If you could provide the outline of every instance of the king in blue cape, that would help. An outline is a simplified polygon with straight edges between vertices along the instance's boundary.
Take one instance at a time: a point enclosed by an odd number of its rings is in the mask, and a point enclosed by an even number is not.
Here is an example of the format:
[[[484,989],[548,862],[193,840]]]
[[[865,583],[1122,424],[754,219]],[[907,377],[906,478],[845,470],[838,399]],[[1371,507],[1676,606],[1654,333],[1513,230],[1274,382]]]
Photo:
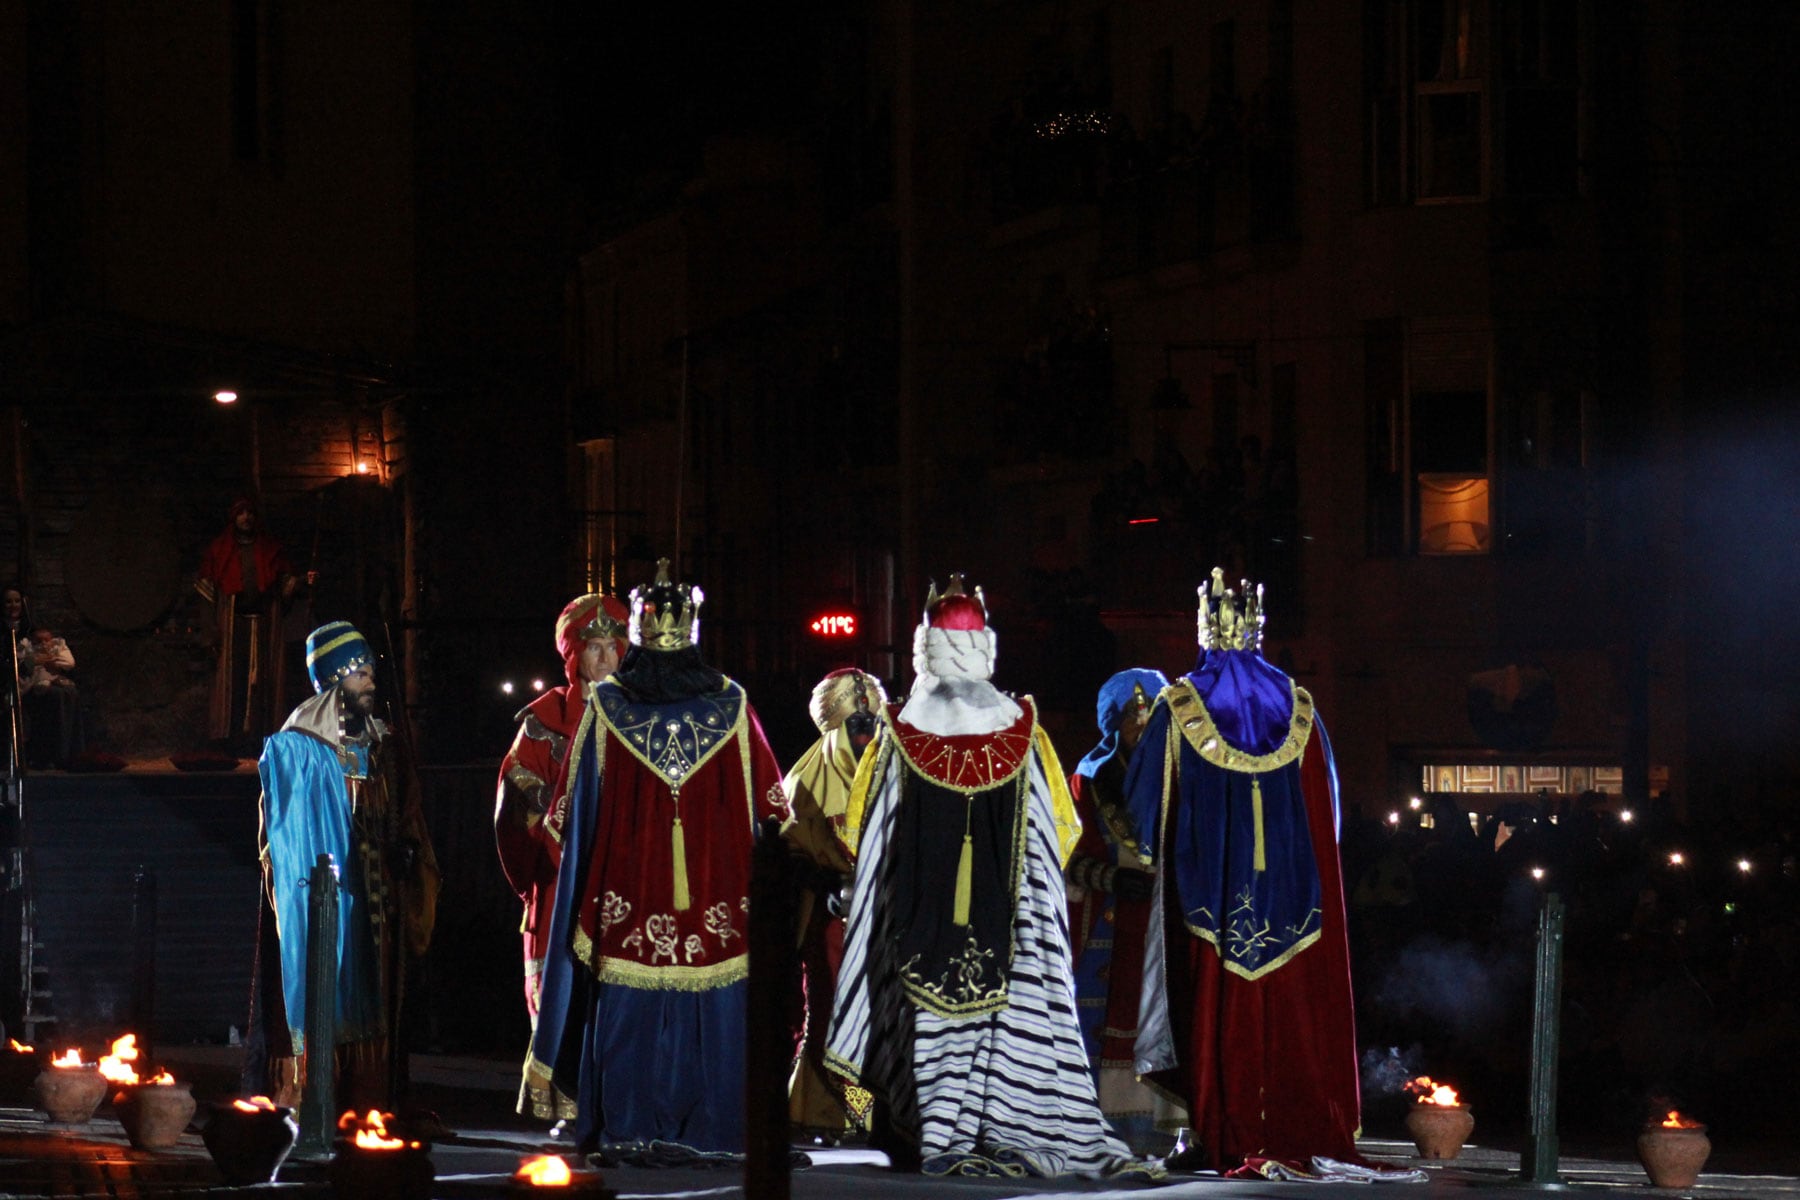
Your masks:
[[[568,754],[568,808],[536,1029],[527,1070],[534,1082],[577,1099],[576,1137],[585,1145],[661,1139],[712,1152],[743,1150],[748,898],[754,830],[759,819],[786,817],[780,770],[742,688],[702,662],[697,644],[701,588],[671,582],[663,559],[654,583],[633,590],[630,597],[629,651],[612,679],[592,685]]]
[[[1144,989],[1135,1054],[1139,1074],[1171,1090],[1188,1106],[1197,1140],[1215,1166],[1229,1169],[1254,1159],[1310,1166],[1318,1157],[1354,1163],[1359,1101],[1350,974],[1339,862],[1337,781],[1329,741],[1309,694],[1261,656],[1261,588],[1231,592],[1218,569],[1200,590],[1198,666],[1162,691],[1126,776],[1125,794],[1136,855],[1158,866],[1155,904],[1162,919],[1151,921],[1144,952]]]
[[[337,1099],[343,1107],[396,1107],[408,1084],[401,1014],[407,975],[429,946],[440,879],[424,819],[417,776],[407,745],[394,729],[374,715],[376,691],[371,650],[359,631],[342,621],[321,626],[308,637],[307,665],[317,694],[293,710],[280,731],[267,738],[260,761],[262,856],[266,883],[244,1077],[245,1087],[285,1105],[298,1104],[309,1062],[320,1062],[320,1048],[306,1045],[309,874],[321,854],[329,854],[339,879],[336,1048],[324,1048],[324,1062],[337,1064]]]

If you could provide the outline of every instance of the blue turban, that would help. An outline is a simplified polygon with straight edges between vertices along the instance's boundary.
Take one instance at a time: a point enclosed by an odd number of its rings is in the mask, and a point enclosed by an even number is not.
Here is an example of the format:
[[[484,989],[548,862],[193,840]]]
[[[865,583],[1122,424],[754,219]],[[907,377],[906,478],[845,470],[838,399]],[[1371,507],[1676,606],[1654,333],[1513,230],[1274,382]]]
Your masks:
[[[1114,674],[1100,689],[1097,701],[1097,722],[1102,735],[1101,741],[1076,766],[1074,773],[1092,778],[1103,764],[1118,752],[1120,739],[1120,718],[1140,687],[1153,704],[1168,681],[1163,673],[1154,669],[1134,668]]]
[[[366,638],[346,621],[335,621],[319,627],[308,635],[306,647],[307,669],[316,693],[321,693],[340,682],[347,674],[372,666],[373,656]]]

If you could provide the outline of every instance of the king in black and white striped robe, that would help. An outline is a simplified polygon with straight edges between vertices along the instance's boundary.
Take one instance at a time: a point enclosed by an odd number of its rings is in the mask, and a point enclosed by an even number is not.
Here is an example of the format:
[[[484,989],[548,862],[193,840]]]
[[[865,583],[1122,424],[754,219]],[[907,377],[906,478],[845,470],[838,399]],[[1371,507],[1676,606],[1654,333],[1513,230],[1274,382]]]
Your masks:
[[[926,1173],[1042,1175],[1150,1172],[1110,1130],[1100,1112],[1076,1015],[1063,869],[1080,829],[1053,749],[1026,697],[1016,724],[990,738],[1012,741],[1011,753],[985,754],[978,738],[924,734],[888,708],[881,737],[863,757],[843,834],[856,856],[854,882],[826,1061],[829,1068],[872,1091],[886,1103],[896,1135],[917,1147]],[[974,905],[979,919],[951,926],[948,882],[959,843],[968,842],[975,829]],[[940,946],[966,936],[971,955],[935,959],[950,971],[912,969],[920,924],[937,927]],[[944,779],[947,761],[1015,762],[1004,783],[984,790],[979,770],[964,788]]]

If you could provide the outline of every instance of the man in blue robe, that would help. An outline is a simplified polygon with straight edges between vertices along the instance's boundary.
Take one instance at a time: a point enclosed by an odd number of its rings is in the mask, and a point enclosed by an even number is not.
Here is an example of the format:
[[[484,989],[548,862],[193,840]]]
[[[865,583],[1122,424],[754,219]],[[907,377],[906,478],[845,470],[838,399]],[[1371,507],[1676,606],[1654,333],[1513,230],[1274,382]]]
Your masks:
[[[409,749],[388,725],[377,718],[373,655],[361,633],[341,620],[318,628],[307,639],[307,664],[316,695],[294,709],[280,731],[267,738],[260,761],[262,858],[266,886],[245,1084],[285,1105],[298,1103],[312,1046],[306,1047],[308,879],[319,854],[329,854],[339,876],[339,919],[336,1071],[339,1106],[393,1108],[407,1085],[400,1016],[407,966],[423,956],[430,939],[439,880]]]

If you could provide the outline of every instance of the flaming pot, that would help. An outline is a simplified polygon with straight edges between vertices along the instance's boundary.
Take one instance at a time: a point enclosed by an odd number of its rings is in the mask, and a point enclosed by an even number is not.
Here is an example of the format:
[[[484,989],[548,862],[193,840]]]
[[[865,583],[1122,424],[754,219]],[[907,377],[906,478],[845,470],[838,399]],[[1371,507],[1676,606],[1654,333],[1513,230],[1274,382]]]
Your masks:
[[[291,1108],[262,1108],[249,1112],[230,1104],[216,1106],[213,1118],[202,1132],[202,1139],[227,1185],[235,1187],[272,1182],[297,1140],[299,1126]]]
[[[1661,1188],[1687,1188],[1694,1185],[1711,1148],[1705,1126],[1673,1127],[1649,1125],[1638,1135],[1636,1146],[1638,1156],[1653,1186]]]
[[[196,1111],[196,1102],[191,1093],[191,1082],[179,1081],[171,1083],[144,1083],[122,1086],[113,1096],[114,1111],[133,1147],[140,1149],[164,1149],[176,1146]]]
[[[101,1100],[107,1094],[110,1084],[100,1073],[96,1064],[85,1064],[80,1067],[44,1068],[34,1082],[40,1106],[51,1122],[67,1124],[85,1124],[91,1119]]]
[[[1472,1111],[1465,1105],[1445,1105],[1419,1103],[1413,1105],[1405,1119],[1404,1124],[1422,1158],[1448,1160],[1458,1156],[1474,1125]]]

